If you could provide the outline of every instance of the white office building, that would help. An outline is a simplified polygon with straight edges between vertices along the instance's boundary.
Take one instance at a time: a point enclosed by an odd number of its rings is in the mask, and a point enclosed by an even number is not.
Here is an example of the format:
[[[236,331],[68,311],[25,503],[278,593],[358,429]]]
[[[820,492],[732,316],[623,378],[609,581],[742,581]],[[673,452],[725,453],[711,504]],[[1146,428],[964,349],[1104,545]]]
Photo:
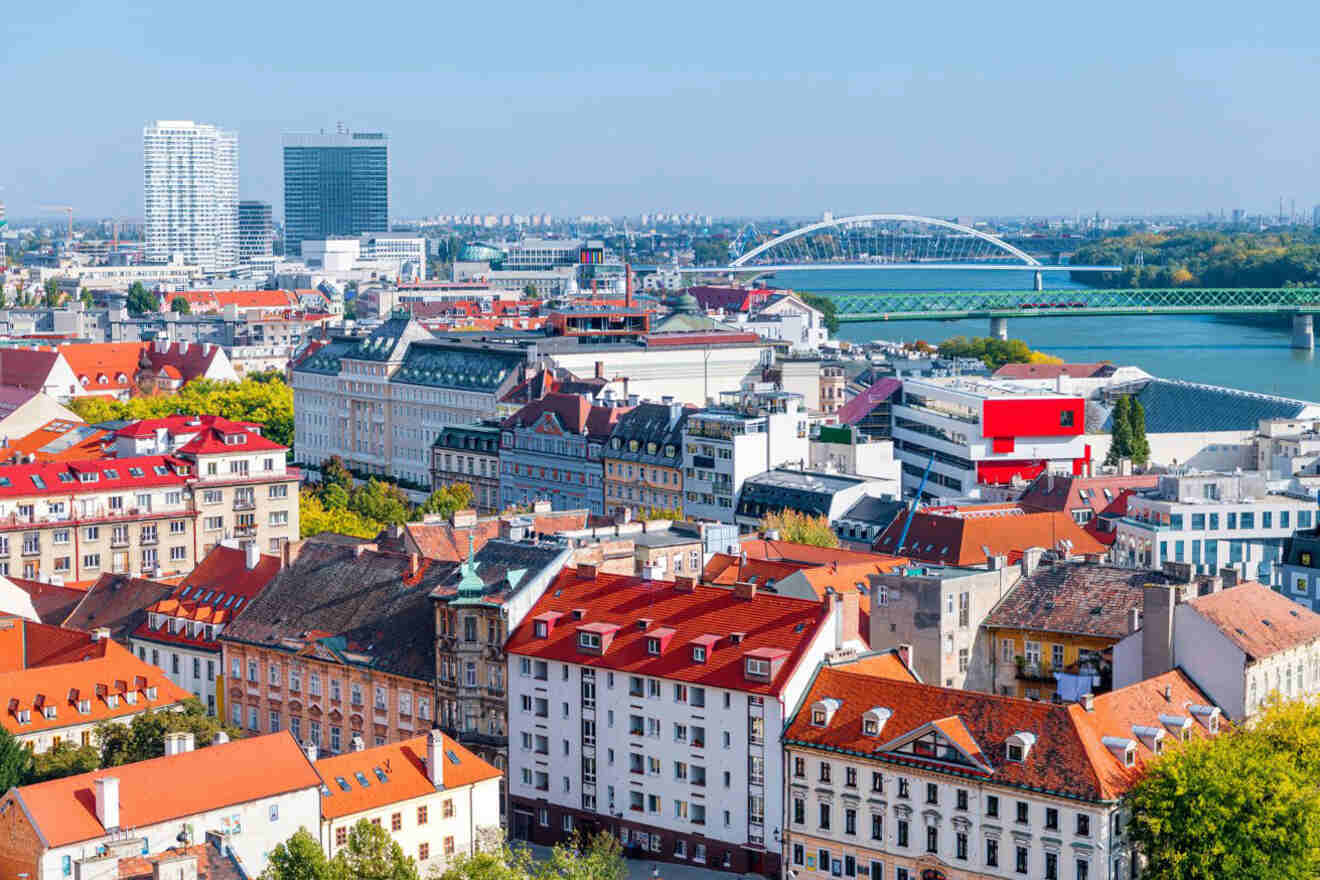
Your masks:
[[[196,265],[209,272],[238,264],[239,221],[238,216],[238,133],[191,121],[158,121],[143,128],[144,179],[145,255],[149,263],[179,263]]]
[[[720,404],[694,413],[688,418],[683,431],[684,510],[687,519],[703,519],[733,523],[739,494],[746,479],[790,462],[800,465],[810,459],[808,420],[799,395],[787,392],[733,392],[721,395]]]
[[[1159,569],[1167,562],[1190,562],[1199,573],[1214,574],[1224,567],[1235,567],[1243,577],[1274,585],[1277,578],[1276,566],[1282,559],[1283,544],[1298,529],[1310,529],[1316,522],[1316,499],[1300,492],[1274,492],[1260,474],[1203,473],[1162,476],[1156,489],[1134,495],[1128,500],[1127,515],[1117,521],[1112,557],[1119,566]]]

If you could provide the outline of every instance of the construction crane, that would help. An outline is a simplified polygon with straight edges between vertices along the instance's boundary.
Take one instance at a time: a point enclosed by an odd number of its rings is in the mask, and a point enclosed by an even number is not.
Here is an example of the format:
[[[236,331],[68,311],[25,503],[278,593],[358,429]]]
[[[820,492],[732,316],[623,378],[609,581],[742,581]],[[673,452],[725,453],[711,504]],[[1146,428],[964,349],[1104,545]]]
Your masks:
[[[68,243],[71,247],[73,240],[73,207],[64,205],[58,206],[46,205],[40,207],[40,210],[59,211],[66,212],[67,216],[68,230],[67,237]]]
[[[919,503],[921,499],[921,495],[930,473],[936,454],[932,452],[922,475],[921,481],[917,489],[900,535],[895,553],[901,554],[905,545],[906,538],[913,521]]]

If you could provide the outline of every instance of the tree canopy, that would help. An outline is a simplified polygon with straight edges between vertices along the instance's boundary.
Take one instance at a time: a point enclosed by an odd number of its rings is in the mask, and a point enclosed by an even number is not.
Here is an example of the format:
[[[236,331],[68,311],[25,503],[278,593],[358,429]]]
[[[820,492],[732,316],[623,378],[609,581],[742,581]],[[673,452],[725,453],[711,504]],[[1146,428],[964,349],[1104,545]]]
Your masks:
[[[1111,444],[1105,460],[1106,465],[1116,465],[1120,459],[1129,459],[1135,464],[1144,466],[1149,460],[1150,446],[1146,436],[1145,413],[1140,402],[1125,394],[1116,400],[1111,419]]]
[[[1209,740],[1196,739],[1174,748],[1150,767],[1128,797],[1132,810],[1131,837],[1147,861],[1141,876],[1147,880],[1218,880],[1225,877],[1269,877],[1275,880],[1300,880],[1320,875],[1320,712],[1320,708],[1296,701],[1267,707],[1256,726],[1240,728]]]
[[[279,843],[270,853],[267,866],[259,880],[333,880],[330,862],[326,857],[318,840],[305,829],[300,828],[288,841]]]
[[[223,382],[205,379],[192,380],[176,393],[141,396],[122,401],[96,396],[76,397],[68,406],[87,422],[93,424],[117,419],[134,420],[162,417],[173,414],[214,414],[230,420],[254,422],[263,425],[263,435],[275,442],[292,448],[294,438],[292,389],[277,375],[257,374],[236,382]]]
[[[33,754],[16,737],[4,728],[0,728],[0,790],[6,791],[15,786],[24,784],[31,780],[33,772]]]
[[[837,312],[837,303],[833,298],[820,294],[802,292],[798,294],[804,303],[823,312],[823,324],[830,335],[836,335],[840,327]]]
[[[131,315],[139,316],[145,313],[154,313],[160,311],[160,301],[158,296],[144,287],[141,282],[133,282],[128,291],[126,306]]]
[[[1237,231],[1185,230],[1159,234],[1121,232],[1079,245],[1072,258],[1073,264],[1122,265],[1125,269],[1111,273],[1077,273],[1075,280],[1104,287],[1163,288],[1182,286],[1206,288],[1312,286],[1320,279],[1320,231],[1296,227],[1287,231]]]
[[[241,738],[243,734],[240,729],[224,723],[216,717],[207,715],[206,709],[197,699],[189,699],[183,705],[183,710],[178,712],[153,712],[136,715],[128,725],[113,721],[100,722],[95,729],[95,738],[101,747],[101,767],[110,767],[160,757],[164,754],[164,734],[171,732],[190,732],[194,734],[196,748],[209,747],[217,733],[223,731],[231,739]]]
[[[191,314],[191,307],[189,302],[184,296],[175,296],[172,300],[170,304],[171,311],[178,314]]]
[[[473,855],[461,854],[434,880],[625,880],[628,871],[619,842],[613,835],[603,832],[589,839],[576,834],[571,842],[555,846],[547,859],[534,862],[526,848],[513,849],[508,846],[483,846]]]
[[[758,528],[762,533],[773,530],[778,531],[780,540],[797,543],[829,548],[839,547],[838,537],[831,528],[827,516],[813,516],[789,509],[766,513],[760,520]]]
[[[357,823],[349,830],[346,845],[337,851],[331,862],[331,873],[333,880],[420,880],[414,858],[405,854],[400,846],[383,827],[363,819]]]
[[[1003,340],[992,337],[972,337],[955,336],[942,342],[938,347],[938,354],[945,358],[978,358],[991,372],[1008,363],[1062,363],[1061,359],[1031,350],[1022,340],[1013,339]]]

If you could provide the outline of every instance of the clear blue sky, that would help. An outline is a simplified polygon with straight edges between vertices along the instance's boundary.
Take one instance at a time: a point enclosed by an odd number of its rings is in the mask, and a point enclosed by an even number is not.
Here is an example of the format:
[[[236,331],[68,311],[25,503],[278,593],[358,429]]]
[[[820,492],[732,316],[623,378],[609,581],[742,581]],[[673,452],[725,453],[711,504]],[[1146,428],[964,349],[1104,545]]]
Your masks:
[[[280,134],[346,124],[391,134],[391,215],[475,211],[633,213],[657,209],[755,215],[898,210],[942,215],[1101,212],[1273,211],[1280,195],[1307,208],[1320,201],[1320,118],[1313,107],[1320,78],[1320,3],[1038,3],[824,2],[444,2],[409,0],[386,2],[49,2],[10,0],[0,44],[0,74],[8,86],[0,148],[0,195],[13,215],[32,215],[41,204],[73,204],[79,216],[141,216],[141,126],[155,118],[209,121],[240,132],[241,197],[270,200],[281,214]]]

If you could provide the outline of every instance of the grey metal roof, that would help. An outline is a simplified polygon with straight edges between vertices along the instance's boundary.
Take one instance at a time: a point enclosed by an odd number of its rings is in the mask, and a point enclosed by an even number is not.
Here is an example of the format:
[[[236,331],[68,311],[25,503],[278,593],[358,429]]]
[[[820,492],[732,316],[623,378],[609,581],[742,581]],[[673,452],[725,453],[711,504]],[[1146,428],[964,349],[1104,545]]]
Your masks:
[[[1255,430],[1260,420],[1272,418],[1297,418],[1309,405],[1302,401],[1228,388],[1166,379],[1152,379],[1135,396],[1145,411],[1147,433],[1172,433]],[[1112,430],[1112,409],[1103,423],[1102,430]]]
[[[410,346],[402,364],[391,378],[390,382],[493,393],[525,362],[524,353],[516,350],[497,350],[489,347],[431,342],[423,342]]]
[[[671,411],[671,406],[661,403],[642,403],[619,417],[610,436],[604,456],[608,458],[667,467],[678,467],[682,457],[682,429],[693,409],[676,404],[677,413]],[[666,447],[671,447],[672,455],[665,455]]]
[[[867,496],[862,498],[846,511],[841,518],[875,525],[883,529],[887,527],[900,514],[906,510],[906,504],[901,501],[885,498]]]
[[[768,511],[788,509],[815,516],[828,515],[834,494],[866,482],[863,478],[779,468],[756,475],[745,480],[738,500],[737,513],[746,516],[759,516]]]

